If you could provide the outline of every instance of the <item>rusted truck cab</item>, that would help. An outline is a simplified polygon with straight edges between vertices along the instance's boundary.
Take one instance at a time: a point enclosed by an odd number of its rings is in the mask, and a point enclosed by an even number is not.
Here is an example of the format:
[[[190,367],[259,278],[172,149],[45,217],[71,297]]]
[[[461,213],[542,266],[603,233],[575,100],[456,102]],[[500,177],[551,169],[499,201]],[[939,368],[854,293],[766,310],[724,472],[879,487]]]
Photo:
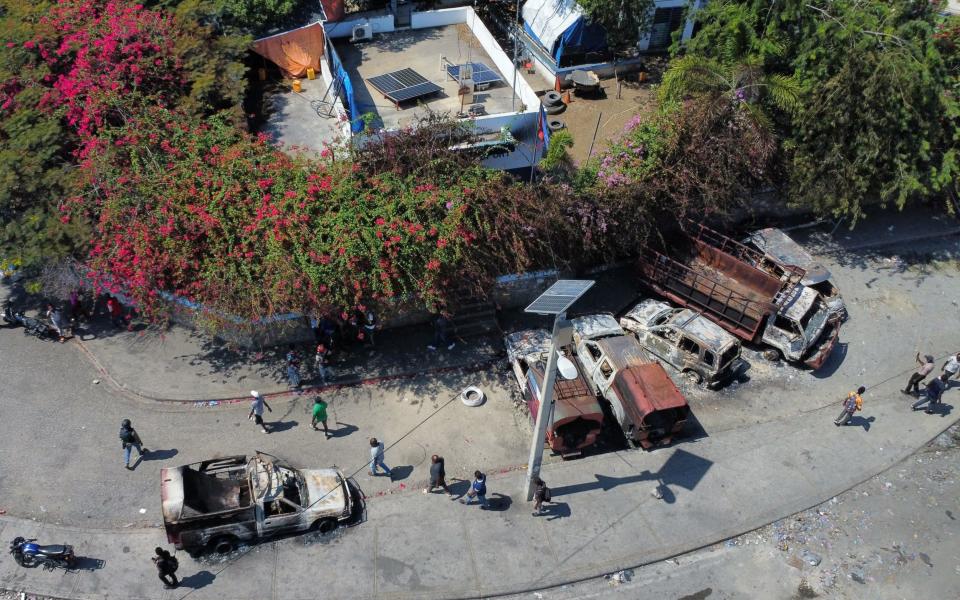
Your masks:
[[[628,441],[647,449],[657,445],[667,445],[678,432],[682,431],[689,414],[687,402],[659,363],[651,361],[633,336],[624,331],[612,315],[598,314],[572,319],[576,357],[596,392],[610,403],[612,411]]]
[[[196,557],[207,550],[223,554],[231,552],[239,545],[278,535],[313,530],[327,532],[351,517],[353,510],[352,492],[346,479],[338,469],[296,469],[265,453],[258,452],[251,458],[241,455],[213,459],[179,467],[161,469],[161,494],[163,518],[168,542]]]
[[[547,428],[547,443],[552,450],[565,458],[579,456],[587,448],[595,444],[603,426],[603,411],[597,397],[574,358],[572,347],[561,348],[561,355],[570,360],[577,376],[568,378],[558,372],[554,385],[554,404],[553,422]],[[531,419],[535,420],[539,411],[550,345],[550,333],[542,329],[519,331],[505,336],[505,344],[512,371],[529,410]]]
[[[677,308],[656,299],[644,299],[619,319],[619,323],[625,330],[634,333],[641,346],[649,352],[687,376],[696,384],[705,382],[708,387],[714,387],[731,377],[740,363],[741,344],[735,337],[699,313],[688,308]]]
[[[842,321],[846,319],[848,315],[843,298],[833,281],[831,272],[805,249],[779,228],[766,228],[752,232],[743,240],[743,244],[763,254],[763,262],[755,265],[779,277],[790,267],[802,268],[803,274],[800,283],[820,294],[829,312]]]

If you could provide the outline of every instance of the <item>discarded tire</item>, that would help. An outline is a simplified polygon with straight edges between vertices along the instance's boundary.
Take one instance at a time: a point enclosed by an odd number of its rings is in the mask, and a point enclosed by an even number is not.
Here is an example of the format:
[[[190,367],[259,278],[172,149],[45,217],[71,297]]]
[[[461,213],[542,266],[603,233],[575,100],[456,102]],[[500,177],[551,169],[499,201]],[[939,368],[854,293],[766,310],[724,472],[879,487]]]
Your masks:
[[[545,93],[541,98],[541,102],[546,106],[556,106],[562,103],[562,96],[556,91],[551,90]]]
[[[565,128],[565,124],[558,119],[549,119],[547,124],[550,131],[552,132],[560,130]]]
[[[562,113],[566,109],[566,105],[562,103],[555,106],[544,106],[545,110],[548,115],[554,115]]]
[[[461,400],[464,405],[471,407],[476,407],[482,405],[485,400],[485,395],[480,389],[474,386],[466,387],[461,394]]]

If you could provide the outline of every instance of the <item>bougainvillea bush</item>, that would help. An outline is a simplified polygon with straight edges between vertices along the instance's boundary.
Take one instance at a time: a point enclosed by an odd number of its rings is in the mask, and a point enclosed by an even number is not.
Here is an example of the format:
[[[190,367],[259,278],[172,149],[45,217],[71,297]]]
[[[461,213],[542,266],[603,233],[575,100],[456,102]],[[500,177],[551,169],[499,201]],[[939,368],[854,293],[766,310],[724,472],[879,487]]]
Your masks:
[[[449,174],[403,175],[392,172],[368,173],[349,160],[284,154],[262,137],[251,137],[218,118],[192,125],[173,112],[158,107],[102,134],[103,146],[83,163],[95,194],[78,195],[69,202],[65,218],[92,219],[97,227],[89,265],[113,282],[121,282],[145,313],[157,315],[164,309],[158,293],[165,290],[218,312],[248,319],[286,312],[340,307],[412,297],[428,305],[442,302],[454,290],[484,284],[491,276],[528,267],[531,254],[556,241],[535,224],[543,221],[543,210],[527,189],[512,184],[499,173],[472,166]]]
[[[177,107],[190,117],[226,110],[238,117],[245,84],[243,65],[236,60],[248,50],[247,38],[220,34],[187,16],[176,16],[157,10],[151,10],[131,0],[0,0],[0,132],[0,255],[14,256],[26,266],[83,250],[90,233],[79,220],[63,223],[57,209],[63,197],[77,191],[76,162],[98,146],[98,131],[106,125],[116,126],[147,104]]]
[[[745,201],[751,190],[768,181],[775,150],[775,141],[738,101],[714,102],[696,98],[679,103],[666,104],[656,113],[638,116],[629,121],[620,139],[601,155],[589,168],[594,175],[591,191],[611,213],[617,216],[619,234],[612,239],[618,252],[628,254],[635,251],[663,218],[672,219],[725,213]]]

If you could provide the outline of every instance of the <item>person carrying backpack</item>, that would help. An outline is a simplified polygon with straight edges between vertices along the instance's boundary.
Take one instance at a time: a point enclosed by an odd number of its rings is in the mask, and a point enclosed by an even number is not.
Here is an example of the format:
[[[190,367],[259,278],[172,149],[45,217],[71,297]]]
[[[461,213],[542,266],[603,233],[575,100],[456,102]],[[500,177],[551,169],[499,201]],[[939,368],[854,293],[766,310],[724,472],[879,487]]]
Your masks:
[[[861,386],[854,392],[850,392],[843,403],[843,410],[835,421],[835,425],[840,426],[847,425],[855,412],[862,410],[863,401],[861,396],[865,391],[865,387]]]
[[[532,516],[540,516],[543,502],[551,502],[551,492],[550,488],[546,486],[545,482],[537,476],[534,482],[535,483],[534,500],[535,504]]]
[[[166,589],[176,588],[179,584],[179,581],[175,574],[179,566],[178,561],[170,552],[160,547],[155,547],[155,555],[152,559],[157,568],[159,578],[163,582]]]
[[[142,458],[147,450],[143,446],[142,442],[138,434],[132,426],[130,419],[124,419],[121,424],[119,436],[124,451],[125,467],[129,470],[133,469],[130,465],[131,449],[136,448]]]

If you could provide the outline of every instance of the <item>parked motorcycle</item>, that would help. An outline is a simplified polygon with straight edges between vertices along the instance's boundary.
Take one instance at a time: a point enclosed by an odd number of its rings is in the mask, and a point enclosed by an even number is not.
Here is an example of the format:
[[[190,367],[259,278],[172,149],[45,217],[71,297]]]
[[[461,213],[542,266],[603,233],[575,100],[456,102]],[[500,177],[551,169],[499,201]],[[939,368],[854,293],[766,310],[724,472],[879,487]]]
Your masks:
[[[23,326],[25,335],[33,335],[39,338],[47,337],[51,331],[49,325],[42,320],[26,316],[23,312],[13,308],[11,304],[7,303],[4,308],[2,316],[3,321],[12,327]]]
[[[41,545],[34,543],[36,539],[26,539],[22,537],[17,537],[10,543],[10,552],[18,564],[23,567],[31,567],[42,565],[49,568],[62,567],[66,569],[72,569],[77,561],[72,545]]]

